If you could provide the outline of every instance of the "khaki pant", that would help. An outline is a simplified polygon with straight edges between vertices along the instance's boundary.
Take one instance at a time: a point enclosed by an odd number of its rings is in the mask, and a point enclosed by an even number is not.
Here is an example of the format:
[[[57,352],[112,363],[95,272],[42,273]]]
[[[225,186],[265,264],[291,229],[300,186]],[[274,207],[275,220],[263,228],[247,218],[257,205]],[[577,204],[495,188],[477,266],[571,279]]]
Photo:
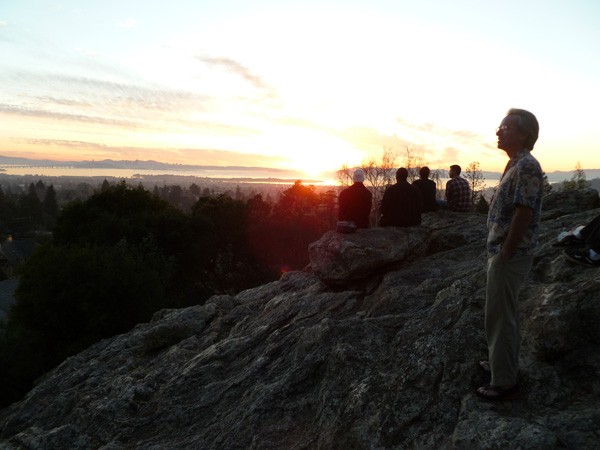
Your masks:
[[[530,255],[515,255],[507,262],[503,262],[498,254],[488,259],[485,316],[485,328],[488,345],[490,367],[492,376],[491,385],[499,387],[506,387],[514,385],[517,381],[518,365],[518,357],[520,341],[518,310],[518,301],[519,293],[530,270],[534,257]]]

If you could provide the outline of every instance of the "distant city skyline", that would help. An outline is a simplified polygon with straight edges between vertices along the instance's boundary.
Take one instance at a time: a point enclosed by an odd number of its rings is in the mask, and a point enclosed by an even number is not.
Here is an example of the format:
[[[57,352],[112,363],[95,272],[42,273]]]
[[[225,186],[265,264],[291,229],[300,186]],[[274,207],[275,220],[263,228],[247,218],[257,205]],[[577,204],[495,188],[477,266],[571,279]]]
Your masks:
[[[600,3],[592,0],[505,1],[501,4],[469,0],[408,2],[387,0],[222,1],[218,2],[138,0],[123,1],[19,0],[0,4],[0,82],[0,155],[59,160],[151,160],[181,164],[262,167],[302,173],[307,178],[321,177],[345,165],[356,166],[371,158],[378,160],[384,147],[396,150],[400,164],[407,147],[433,168],[478,161],[483,171],[501,172],[507,155],[496,147],[495,129],[510,106],[531,110],[541,122],[540,138],[534,151],[546,172],[574,170],[575,165],[600,169],[600,134],[596,109],[600,101],[600,58],[596,57],[600,33]]]

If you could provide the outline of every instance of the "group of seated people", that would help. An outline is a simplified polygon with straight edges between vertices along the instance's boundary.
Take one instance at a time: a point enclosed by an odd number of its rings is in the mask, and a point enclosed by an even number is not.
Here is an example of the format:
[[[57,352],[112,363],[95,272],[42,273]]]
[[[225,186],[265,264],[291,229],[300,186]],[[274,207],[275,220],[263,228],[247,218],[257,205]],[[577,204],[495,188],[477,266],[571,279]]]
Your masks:
[[[379,226],[388,226],[405,227],[421,225],[421,213],[446,208],[453,211],[462,212],[470,211],[472,206],[469,182],[460,176],[461,168],[457,165],[451,165],[449,173],[450,180],[446,183],[445,201],[437,201],[436,196],[436,183],[429,179],[430,171],[429,167],[422,167],[419,171],[420,178],[409,184],[408,179],[408,170],[400,167],[396,172],[396,182],[385,190],[379,209],[380,215]],[[592,267],[600,267],[600,214],[587,225],[576,228],[558,239],[554,246],[567,247],[564,252],[568,259],[581,265]],[[353,184],[340,193],[338,201],[339,205],[338,220],[342,223],[352,223],[350,231],[359,228],[368,228],[370,224],[370,215],[372,207],[372,194],[364,185],[365,173],[361,168],[353,172]]]
[[[468,181],[460,176],[461,168],[457,165],[451,165],[449,173],[450,180],[446,183],[445,201],[438,201],[436,197],[437,190],[436,183],[429,179],[430,170],[427,166],[419,169],[419,178],[411,184],[408,181],[408,170],[400,167],[396,172],[396,183],[387,187],[384,193],[379,209],[380,215],[379,226],[393,226],[402,227],[415,226],[421,224],[421,213],[435,211],[442,207],[453,211],[462,212],[470,211],[472,207],[471,191]],[[338,220],[344,223],[353,222],[356,228],[368,228],[370,223],[370,215],[372,207],[372,193],[364,186],[365,172],[359,168],[353,172],[353,184],[341,192],[338,199],[339,208],[338,215]]]

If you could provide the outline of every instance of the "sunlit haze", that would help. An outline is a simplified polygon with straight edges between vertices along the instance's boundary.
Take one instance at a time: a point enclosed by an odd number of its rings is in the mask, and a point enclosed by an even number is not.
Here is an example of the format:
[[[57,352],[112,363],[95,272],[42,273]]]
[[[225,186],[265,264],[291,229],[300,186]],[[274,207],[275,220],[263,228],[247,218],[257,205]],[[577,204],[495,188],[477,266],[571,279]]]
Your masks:
[[[534,152],[545,171],[572,170],[578,162],[586,169],[600,168],[600,131],[597,108],[600,103],[600,1],[503,1],[393,1],[311,0],[295,1],[101,0],[19,0],[0,3],[0,155],[61,160],[151,160],[183,164],[268,167],[298,170],[309,178],[379,157],[384,147],[397,151],[400,165],[408,147],[433,169],[478,161],[483,171],[502,171],[507,155],[496,147],[495,129],[511,106],[531,110],[540,122],[540,136]]]

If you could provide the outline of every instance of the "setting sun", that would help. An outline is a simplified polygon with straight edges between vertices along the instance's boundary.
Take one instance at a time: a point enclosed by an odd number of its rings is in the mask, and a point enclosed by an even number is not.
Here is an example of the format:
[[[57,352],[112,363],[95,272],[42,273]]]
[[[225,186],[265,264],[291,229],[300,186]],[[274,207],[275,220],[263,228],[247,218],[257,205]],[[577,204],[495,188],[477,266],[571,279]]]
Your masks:
[[[288,162],[282,164],[288,169],[298,170],[310,177],[314,177],[337,170],[344,164],[360,164],[362,154],[346,142],[342,140],[316,130],[304,130],[293,127],[278,127],[277,131],[269,133],[264,146],[270,148],[276,155],[284,150],[279,150],[283,145]]]

